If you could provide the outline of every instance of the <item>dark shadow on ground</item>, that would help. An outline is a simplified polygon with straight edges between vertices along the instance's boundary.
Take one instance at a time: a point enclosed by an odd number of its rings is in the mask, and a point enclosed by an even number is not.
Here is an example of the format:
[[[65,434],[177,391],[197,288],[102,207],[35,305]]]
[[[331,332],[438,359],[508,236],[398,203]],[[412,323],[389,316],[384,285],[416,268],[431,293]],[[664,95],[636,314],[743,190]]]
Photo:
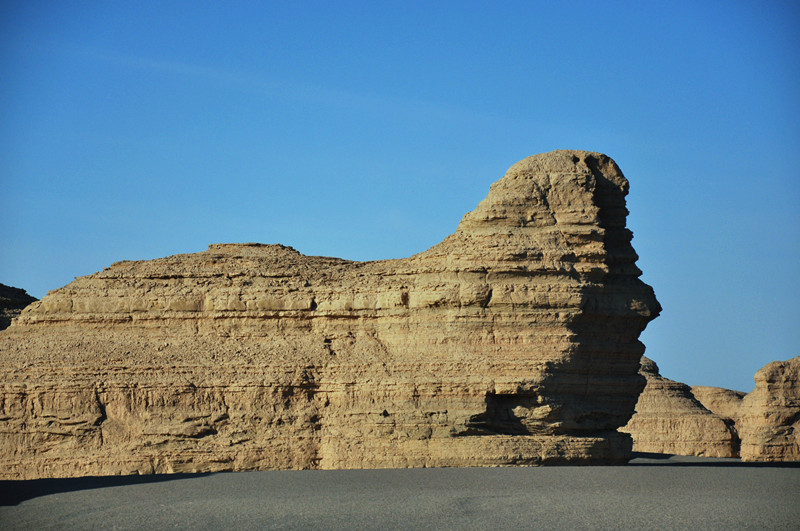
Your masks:
[[[633,452],[631,461],[626,466],[657,466],[712,467],[760,468],[800,468],[800,462],[745,462],[738,458],[718,458],[691,456],[681,456],[677,455],[645,452]]]
[[[51,494],[101,488],[168,481],[207,476],[211,473],[200,473],[155,474],[147,475],[111,476],[68,478],[53,478],[29,480],[0,480],[0,506],[7,506],[16,505],[24,501],[34,498]]]

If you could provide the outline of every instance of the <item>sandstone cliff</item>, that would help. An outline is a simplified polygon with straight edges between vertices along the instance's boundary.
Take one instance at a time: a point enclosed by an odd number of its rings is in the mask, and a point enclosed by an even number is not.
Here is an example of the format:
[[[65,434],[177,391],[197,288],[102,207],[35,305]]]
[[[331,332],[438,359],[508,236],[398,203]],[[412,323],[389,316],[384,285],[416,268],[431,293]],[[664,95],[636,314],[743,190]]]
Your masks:
[[[23,289],[12,287],[0,283],[0,330],[3,330],[9,326],[12,320],[20,314],[22,309],[38,299],[31,296]]]
[[[631,439],[615,430],[629,420],[645,380],[637,372],[644,348],[637,337],[660,310],[650,287],[642,283],[625,221],[628,184],[616,164],[603,154],[560,150],[517,162],[445,241],[409,259],[368,262],[305,256],[283,245],[235,244],[211,245],[207,251],[142,262],[119,262],[96,274],[80,278],[30,306],[0,338],[0,478],[282,468],[334,468],[460,466],[561,463],[623,463],[629,458]]]
[[[641,373],[647,378],[647,384],[636,405],[636,412],[628,423],[621,431],[629,433],[633,436],[635,451],[711,457],[738,457],[739,441],[733,421],[712,413],[697,400],[689,387],[685,384],[662,377],[655,362],[642,356]]]
[[[746,461],[800,461],[800,356],[788,360],[772,362],[756,372],[754,379],[756,384],[755,389],[744,398],[741,405],[737,424],[741,438],[741,458]]]

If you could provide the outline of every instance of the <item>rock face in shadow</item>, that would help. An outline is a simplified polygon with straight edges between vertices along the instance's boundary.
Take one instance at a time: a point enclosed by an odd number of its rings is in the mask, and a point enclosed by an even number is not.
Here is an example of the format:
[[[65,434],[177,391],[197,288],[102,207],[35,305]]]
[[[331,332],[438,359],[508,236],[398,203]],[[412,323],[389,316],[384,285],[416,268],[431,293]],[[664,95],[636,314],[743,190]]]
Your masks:
[[[755,373],[754,379],[756,384],[755,389],[744,398],[741,405],[737,424],[741,438],[741,458],[746,461],[778,462],[783,461],[800,461],[800,356],[786,361],[778,361],[770,363]]]
[[[18,316],[25,307],[37,300],[36,298],[31,296],[23,289],[13,287],[0,283],[0,331],[9,327],[13,319]]]
[[[630,231],[625,226],[628,183],[615,163],[603,154],[560,150],[517,162],[445,241],[408,259],[367,262],[308,256],[282,245],[212,244],[207,251],[142,262],[122,262],[56,290],[28,308],[0,338],[0,477],[9,478],[285,468],[358,468],[575,463],[623,463],[630,457],[631,437],[615,431],[629,420],[645,380],[637,372],[644,347],[637,338],[660,310],[651,288],[640,281]]]
[[[636,406],[636,412],[628,423],[621,431],[630,433],[633,438],[635,451],[661,453],[691,456],[718,457],[738,457],[739,449],[739,440],[733,420],[719,416],[705,407],[694,396],[690,387],[685,384],[662,377],[655,362],[643,356],[640,373],[648,380]]]

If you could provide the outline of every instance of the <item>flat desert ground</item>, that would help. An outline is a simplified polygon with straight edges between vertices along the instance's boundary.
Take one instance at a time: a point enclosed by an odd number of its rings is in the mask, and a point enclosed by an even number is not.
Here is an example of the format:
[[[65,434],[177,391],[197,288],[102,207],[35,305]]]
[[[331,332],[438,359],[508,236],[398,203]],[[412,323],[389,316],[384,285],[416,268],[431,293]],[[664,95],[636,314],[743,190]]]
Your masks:
[[[798,529],[800,525],[800,464],[771,466],[743,463],[735,459],[709,459],[640,454],[626,466],[588,466],[308,471],[280,471],[8,481],[0,482],[0,529],[248,529],[673,529]]]

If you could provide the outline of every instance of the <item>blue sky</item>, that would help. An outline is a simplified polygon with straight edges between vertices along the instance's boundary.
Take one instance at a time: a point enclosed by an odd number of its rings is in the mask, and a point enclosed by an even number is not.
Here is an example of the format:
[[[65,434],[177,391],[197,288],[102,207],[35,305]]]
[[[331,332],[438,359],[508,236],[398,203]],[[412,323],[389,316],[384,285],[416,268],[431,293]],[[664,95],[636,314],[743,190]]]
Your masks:
[[[665,310],[642,336],[650,355],[670,379],[750,391],[753,373],[767,362],[800,355],[800,4],[792,1],[680,2],[2,2],[0,16],[0,282],[24,288],[37,297],[121,259],[144,259],[204,250],[209,243],[253,241],[291,245],[304,253],[363,260],[402,257],[424,250],[449,234],[511,164],[529,155],[563,148],[602,151],[615,159],[631,182],[629,223],[646,281],[653,286]]]

